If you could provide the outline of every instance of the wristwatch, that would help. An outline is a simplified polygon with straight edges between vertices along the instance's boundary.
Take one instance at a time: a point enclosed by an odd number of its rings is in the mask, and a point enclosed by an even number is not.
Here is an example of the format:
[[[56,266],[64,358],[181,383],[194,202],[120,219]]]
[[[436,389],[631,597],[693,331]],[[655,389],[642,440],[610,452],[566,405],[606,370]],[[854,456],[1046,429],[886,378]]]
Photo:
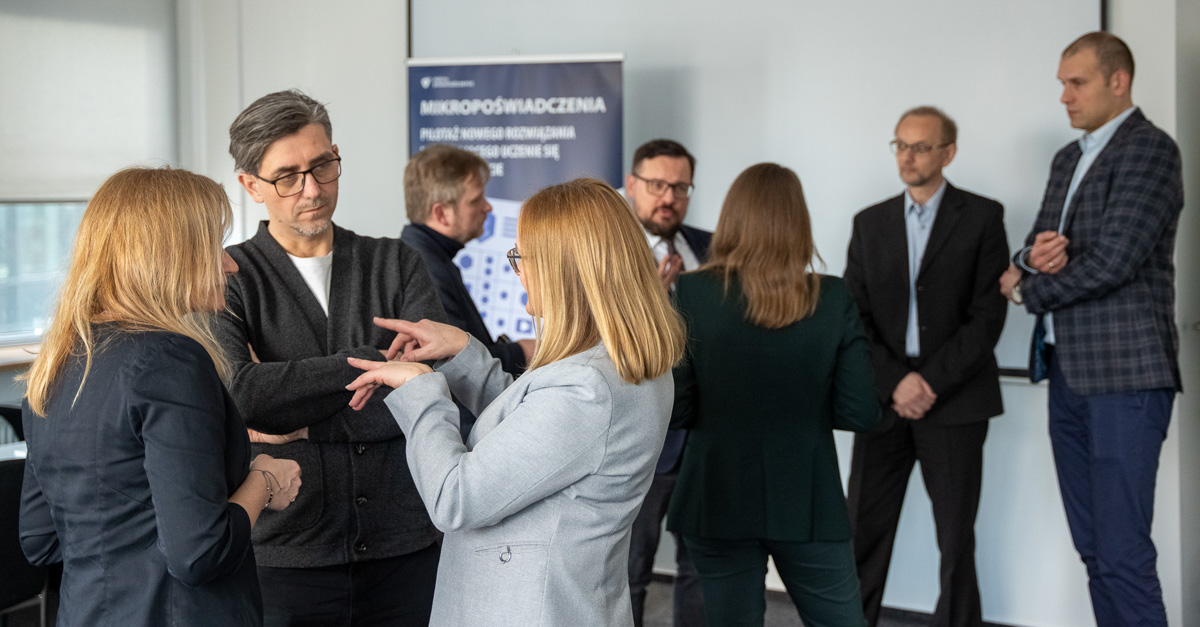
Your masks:
[[[1020,282],[1018,281],[1011,289],[1010,294],[1010,298],[1013,303],[1019,305],[1023,305],[1023,300],[1020,289]]]

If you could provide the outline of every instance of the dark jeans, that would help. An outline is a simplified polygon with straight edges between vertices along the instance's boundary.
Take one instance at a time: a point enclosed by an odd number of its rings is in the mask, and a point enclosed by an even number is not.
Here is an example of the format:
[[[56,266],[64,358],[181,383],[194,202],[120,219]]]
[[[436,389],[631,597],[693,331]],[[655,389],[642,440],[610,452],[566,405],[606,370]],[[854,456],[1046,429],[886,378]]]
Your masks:
[[[878,623],[898,525],[907,487],[915,462],[919,461],[924,484],[932,506],[940,557],[940,593],[931,624],[935,627],[977,627],[983,624],[975,558],[975,526],[982,482],[983,448],[989,425],[986,420],[962,425],[943,425],[894,417],[892,424],[882,430],[855,434],[847,499],[848,509],[854,531],[854,546],[866,617],[870,626]]]
[[[644,607],[647,587],[651,581],[653,564],[659,543],[662,524],[678,474],[673,472],[654,476],[650,489],[632,526],[629,565],[629,582],[635,627],[642,627]],[[703,597],[697,574],[683,542],[676,536],[676,554],[677,572],[674,584],[674,626],[679,627],[701,627],[705,626]]]
[[[264,604],[264,627],[320,627],[351,626],[426,627],[430,619],[440,548],[436,543],[424,549],[402,556],[341,565],[312,568],[276,568],[260,567],[258,571]]]
[[[703,586],[707,621],[711,624],[726,627],[763,627],[765,615],[765,580],[768,555],[772,558],[778,572],[806,627],[863,627],[865,623],[851,542],[787,542],[762,539],[752,540],[716,540],[684,535],[683,539],[693,559]]]
[[[1175,393],[1169,389],[1142,390],[1115,394],[1077,395],[1069,388],[1055,358],[1051,358],[1049,374],[1049,431],[1061,493],[1074,545],[1087,569],[1091,599],[1098,627],[1133,625],[1168,625],[1156,568],[1157,553],[1150,536],[1159,456],[1168,427]]]

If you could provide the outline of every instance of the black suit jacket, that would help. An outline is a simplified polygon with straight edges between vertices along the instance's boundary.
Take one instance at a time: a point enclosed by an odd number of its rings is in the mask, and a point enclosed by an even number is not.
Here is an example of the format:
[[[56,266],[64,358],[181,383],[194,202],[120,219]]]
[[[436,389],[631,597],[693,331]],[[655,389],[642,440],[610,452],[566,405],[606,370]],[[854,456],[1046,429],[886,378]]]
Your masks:
[[[701,263],[707,262],[709,249],[713,235],[712,232],[690,227],[682,224],[680,230],[685,240],[691,248],[693,252]],[[686,270],[694,270],[697,268],[689,268]]]
[[[1008,250],[1001,203],[947,185],[916,280],[918,317],[920,328],[920,354],[914,367],[939,397],[925,419],[939,424],[961,424],[985,420],[1003,412],[994,348],[1002,330],[1008,306],[998,287],[998,279],[1008,266]],[[905,353],[909,305],[908,255],[903,193],[856,214],[845,274],[846,283],[856,300],[871,345],[878,397],[884,409],[885,424],[897,416],[890,408],[892,393],[901,379],[913,370]]]
[[[500,360],[505,371],[517,377],[525,371],[525,357],[519,343],[497,343],[493,339],[462,279],[461,270],[453,263],[453,257],[462,246],[452,251],[447,249],[447,242],[458,243],[426,227],[411,224],[404,227],[400,237],[401,241],[413,248],[421,255],[446,312],[449,324],[466,331],[481,342],[492,356]]]

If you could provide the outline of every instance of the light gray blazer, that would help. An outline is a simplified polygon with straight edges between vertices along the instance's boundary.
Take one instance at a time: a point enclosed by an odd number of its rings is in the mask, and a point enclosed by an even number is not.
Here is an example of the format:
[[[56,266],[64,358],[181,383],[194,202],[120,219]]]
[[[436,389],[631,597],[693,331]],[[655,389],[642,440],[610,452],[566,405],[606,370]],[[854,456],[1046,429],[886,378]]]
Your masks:
[[[632,626],[627,574],[631,525],[650,485],[655,461],[662,447],[673,401],[673,381],[670,373],[634,386],[621,378],[602,344],[513,379],[474,337],[455,358],[438,365],[436,373],[416,377],[388,395],[386,402],[407,437],[407,458],[412,475],[434,524],[446,533],[439,566],[431,625],[439,626]],[[451,390],[478,418],[465,446],[458,430],[459,412],[449,397]]]

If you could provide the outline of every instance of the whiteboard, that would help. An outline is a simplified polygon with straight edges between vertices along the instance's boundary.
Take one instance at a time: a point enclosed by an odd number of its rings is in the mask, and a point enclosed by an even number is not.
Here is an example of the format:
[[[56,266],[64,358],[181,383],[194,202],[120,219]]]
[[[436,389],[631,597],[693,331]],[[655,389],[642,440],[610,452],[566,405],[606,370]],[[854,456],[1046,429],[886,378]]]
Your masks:
[[[800,176],[813,217],[816,242],[828,273],[842,274],[854,212],[903,191],[888,145],[898,116],[913,105],[932,104],[943,108],[959,124],[958,155],[944,173],[954,185],[1003,202],[1010,247],[1017,248],[1032,225],[1055,151],[1080,135],[1069,127],[1055,76],[1061,50],[1077,36],[1100,27],[1100,3],[1095,0],[1010,0],[868,0],[839,2],[746,0],[735,4],[710,0],[611,1],[605,2],[512,0],[508,2],[412,0],[412,56],[417,57],[616,52],[625,53],[625,168],[638,144],[660,136],[680,140],[697,158],[696,189],[686,222],[702,228],[714,228],[725,193],[737,174],[754,163],[772,160],[794,169]],[[1002,367],[1025,369],[1033,318],[1013,305],[996,354]]]

